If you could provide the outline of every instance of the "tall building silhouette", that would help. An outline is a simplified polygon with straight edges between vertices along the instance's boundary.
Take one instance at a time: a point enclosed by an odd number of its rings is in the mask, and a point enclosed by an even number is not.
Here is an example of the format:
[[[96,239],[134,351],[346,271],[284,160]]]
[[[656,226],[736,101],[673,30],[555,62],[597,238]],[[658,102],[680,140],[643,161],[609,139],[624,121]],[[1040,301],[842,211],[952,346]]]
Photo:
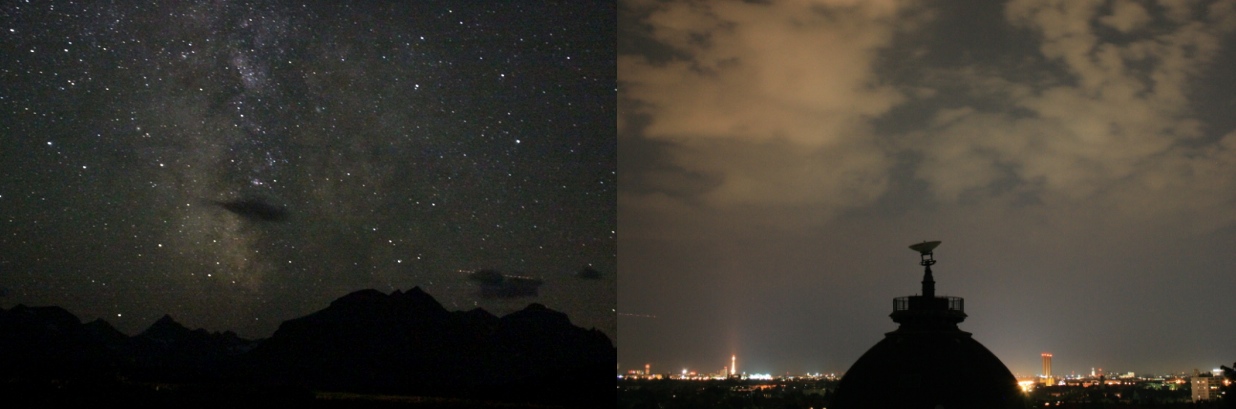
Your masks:
[[[984,408],[1022,408],[1024,404],[1016,379],[997,357],[956,325],[966,318],[963,298],[936,296],[931,266],[935,263],[933,251],[940,241],[913,244],[911,248],[921,254],[920,265],[925,268],[922,283],[922,294],[895,298],[891,318],[900,325],[897,330],[885,334],[884,338],[858,359],[840,381],[831,408]]]
[[[1049,386],[1055,386],[1054,378],[1052,376],[1051,368],[1052,354],[1044,352],[1041,355],[1043,363],[1042,375],[1044,379],[1045,384]]]

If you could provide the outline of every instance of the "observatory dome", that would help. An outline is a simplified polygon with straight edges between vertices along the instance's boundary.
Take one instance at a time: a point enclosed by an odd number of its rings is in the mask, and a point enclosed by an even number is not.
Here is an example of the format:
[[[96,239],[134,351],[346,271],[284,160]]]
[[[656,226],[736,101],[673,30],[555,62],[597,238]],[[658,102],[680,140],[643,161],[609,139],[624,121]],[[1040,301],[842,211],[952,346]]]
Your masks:
[[[922,295],[895,298],[892,319],[901,325],[860,357],[844,375],[837,388],[831,408],[905,408],[909,409],[960,408],[1024,408],[1023,399],[1015,378],[1002,362],[968,333],[956,327],[966,317],[963,298],[957,297],[935,297],[931,266],[934,262],[932,251],[938,241],[910,246],[922,254],[922,264],[925,268]]]

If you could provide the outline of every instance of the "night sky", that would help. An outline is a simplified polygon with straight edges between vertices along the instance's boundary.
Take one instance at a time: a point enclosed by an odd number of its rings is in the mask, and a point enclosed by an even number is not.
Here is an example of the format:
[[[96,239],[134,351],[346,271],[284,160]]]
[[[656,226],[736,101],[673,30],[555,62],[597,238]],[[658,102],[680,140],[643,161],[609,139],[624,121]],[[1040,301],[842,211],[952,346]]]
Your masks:
[[[671,2],[632,0],[618,4],[619,252],[619,362],[624,371],[651,364],[655,372],[719,372],[736,353],[739,371],[754,373],[842,372],[897,325],[890,320],[893,297],[918,294],[923,270],[909,244],[940,239],[934,270],[937,294],[964,297],[968,319],[960,325],[1020,376],[1039,374],[1041,352],[1054,354],[1054,375],[1106,372],[1162,373],[1212,369],[1236,361],[1236,138],[1236,1],[1102,0],[929,1]]]
[[[567,313],[575,324],[616,336],[616,164],[615,5],[509,2],[288,2],[203,0],[156,2],[112,1],[5,1],[0,12],[0,305],[59,305],[87,321],[103,318],[130,335],[141,331],[165,313],[192,328],[235,331],[246,337],[268,337],[280,322],[316,311],[349,292],[371,287],[386,292],[420,286],[453,311],[482,307],[500,316],[536,302]],[[539,297],[485,298],[464,271],[484,268],[542,278]],[[246,201],[282,211],[278,218],[228,210],[222,203]],[[589,264],[602,274],[591,280],[574,274]]]

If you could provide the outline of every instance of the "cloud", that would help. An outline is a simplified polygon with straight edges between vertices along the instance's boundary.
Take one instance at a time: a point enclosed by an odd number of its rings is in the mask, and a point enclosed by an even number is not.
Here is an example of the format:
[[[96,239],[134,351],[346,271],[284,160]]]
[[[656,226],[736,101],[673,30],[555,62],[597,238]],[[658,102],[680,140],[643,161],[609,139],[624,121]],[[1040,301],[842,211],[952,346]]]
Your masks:
[[[937,204],[984,203],[1000,206],[1110,206],[1104,217],[1144,220],[1202,213],[1228,221],[1234,197],[1211,187],[1232,185],[1236,175],[1229,170],[1233,149],[1225,130],[1213,130],[1197,116],[1195,91],[1236,26],[1236,2],[1160,1],[1155,5],[1135,1],[1011,0],[996,17],[1021,48],[978,50],[987,43],[955,44],[968,36],[944,37],[933,10],[892,2],[825,1],[758,4],[743,2],[639,2],[624,6],[634,9],[641,37],[664,48],[659,52],[624,52],[617,59],[620,91],[619,144],[657,143],[656,163],[623,178],[620,210],[625,214],[675,214],[667,220],[705,219],[739,223],[737,215],[783,226],[806,225],[899,196],[894,190],[921,183]],[[931,62],[927,55],[979,55],[983,58]],[[968,49],[977,54],[934,52],[946,48]],[[903,130],[893,131],[876,124],[891,121]],[[1149,187],[1171,199],[1146,196]]]
[[[1140,5],[1130,0],[1118,0],[1113,4],[1111,14],[1101,17],[1099,20],[1102,24],[1113,28],[1123,33],[1127,33],[1142,28],[1152,20],[1150,14]]]
[[[1096,21],[1127,32],[1148,23],[1150,16],[1134,18],[1126,3],[1116,2],[1111,15],[1101,16],[1103,2],[1017,0],[1009,3],[1004,13],[1011,23],[1040,37],[1040,55],[1063,72],[1048,82],[1019,80],[1011,73],[995,73],[973,70],[967,74],[980,76],[969,93],[1009,95],[1011,110],[973,105],[939,110],[930,129],[922,135],[932,141],[919,148],[924,160],[915,175],[928,182],[937,199],[948,204],[977,191],[1033,196],[1048,202],[1111,201],[1130,215],[1145,217],[1167,211],[1162,202],[1138,192],[1133,186],[1155,186],[1188,197],[1208,195],[1209,186],[1230,185],[1232,172],[1195,173],[1196,168],[1222,168],[1232,153],[1228,143],[1206,143],[1203,123],[1193,117],[1189,95],[1204,68],[1221,50],[1221,37],[1230,32],[1226,15],[1210,14],[1207,21],[1163,24],[1115,42],[1096,33]],[[1212,203],[1215,196],[1192,198],[1198,203]],[[1177,206],[1193,207],[1181,201]]]
[[[817,204],[827,207],[844,207],[867,203],[882,192],[884,174],[892,161],[871,136],[869,122],[908,98],[902,92],[878,79],[873,69],[878,50],[891,43],[896,27],[898,7],[892,2],[833,1],[762,4],[738,2],[669,3],[652,7],[643,20],[650,28],[648,36],[685,57],[659,61],[644,55],[619,55],[618,69],[623,105],[621,116],[646,115],[649,123],[641,130],[644,137],[677,145],[669,160],[683,171],[709,175],[719,182],[701,197],[704,205],[718,207],[753,205],[765,206]],[[619,118],[621,132],[631,130],[628,118]]]

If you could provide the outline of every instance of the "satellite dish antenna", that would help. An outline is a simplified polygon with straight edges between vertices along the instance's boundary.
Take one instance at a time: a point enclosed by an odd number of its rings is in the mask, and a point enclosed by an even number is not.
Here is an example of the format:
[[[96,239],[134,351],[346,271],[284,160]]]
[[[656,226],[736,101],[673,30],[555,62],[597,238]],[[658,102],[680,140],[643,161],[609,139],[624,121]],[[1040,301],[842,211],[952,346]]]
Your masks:
[[[923,241],[923,242],[909,246],[909,248],[920,253],[921,257],[920,265],[925,266],[929,266],[936,263],[933,257],[933,249],[940,245],[942,241]]]
[[[924,255],[931,254],[933,249],[940,245],[942,241],[924,241],[924,242],[916,244],[909,246],[910,249],[917,251]]]

